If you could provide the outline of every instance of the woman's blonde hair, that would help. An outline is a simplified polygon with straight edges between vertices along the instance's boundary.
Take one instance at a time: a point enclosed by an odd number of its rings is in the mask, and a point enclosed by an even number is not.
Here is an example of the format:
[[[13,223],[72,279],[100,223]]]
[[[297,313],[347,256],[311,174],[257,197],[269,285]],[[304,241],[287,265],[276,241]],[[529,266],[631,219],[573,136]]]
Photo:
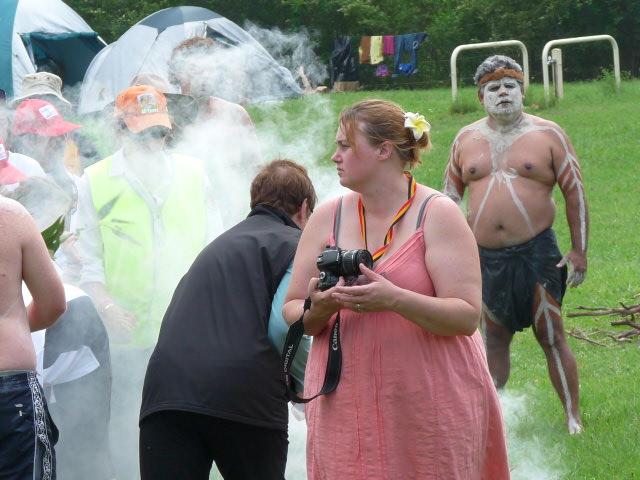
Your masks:
[[[429,150],[431,146],[429,133],[425,132],[419,140],[415,140],[412,129],[404,126],[405,120],[405,111],[398,105],[389,101],[375,99],[358,102],[346,108],[340,115],[340,124],[343,128],[347,140],[354,149],[356,131],[361,132],[372,146],[377,146],[387,141],[392,143],[401,160],[409,163],[409,168],[413,168],[421,162],[420,154]]]

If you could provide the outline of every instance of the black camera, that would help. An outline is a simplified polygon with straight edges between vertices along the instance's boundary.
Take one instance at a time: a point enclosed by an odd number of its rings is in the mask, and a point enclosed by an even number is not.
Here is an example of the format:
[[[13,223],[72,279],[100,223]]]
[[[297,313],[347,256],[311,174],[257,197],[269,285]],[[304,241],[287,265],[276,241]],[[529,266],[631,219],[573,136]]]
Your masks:
[[[354,278],[361,274],[359,266],[362,262],[367,268],[373,268],[373,260],[369,251],[363,249],[351,250],[344,250],[334,246],[327,246],[323,252],[317,257],[317,266],[320,272],[319,279],[318,288],[322,291],[329,289],[337,284],[340,276]]]

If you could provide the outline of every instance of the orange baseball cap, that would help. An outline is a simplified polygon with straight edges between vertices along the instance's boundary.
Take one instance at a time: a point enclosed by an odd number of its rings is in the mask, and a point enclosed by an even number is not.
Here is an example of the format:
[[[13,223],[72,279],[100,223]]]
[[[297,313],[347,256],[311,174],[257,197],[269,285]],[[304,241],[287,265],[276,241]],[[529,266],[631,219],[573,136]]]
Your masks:
[[[122,91],[115,100],[115,108],[114,115],[119,118],[123,119],[130,131],[134,133],[138,133],[148,128],[156,126],[163,126],[171,129],[172,127],[169,117],[167,105],[167,101],[163,93],[151,86],[145,85],[135,85]]]

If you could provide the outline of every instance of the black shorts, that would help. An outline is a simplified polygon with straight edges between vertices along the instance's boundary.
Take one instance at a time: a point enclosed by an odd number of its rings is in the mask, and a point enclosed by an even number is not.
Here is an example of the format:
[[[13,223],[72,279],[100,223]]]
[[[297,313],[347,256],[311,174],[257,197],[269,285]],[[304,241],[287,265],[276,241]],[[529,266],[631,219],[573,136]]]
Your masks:
[[[56,470],[54,446],[58,439],[58,431],[49,414],[43,392],[34,372],[24,371],[20,372],[0,372],[0,479],[19,479],[56,480]]]
[[[533,302],[535,288],[538,283],[561,305],[566,288],[567,267],[557,268],[557,263],[562,259],[553,230],[549,228],[523,244],[515,246],[497,249],[479,248],[481,266],[483,302],[493,315],[496,322],[515,333],[531,326],[533,318]]]
[[[193,480],[208,480],[213,461],[225,480],[284,480],[288,445],[287,431],[264,428],[218,418],[207,415],[175,410],[166,410],[150,414],[140,421],[140,464],[142,480],[172,480],[182,478]]]

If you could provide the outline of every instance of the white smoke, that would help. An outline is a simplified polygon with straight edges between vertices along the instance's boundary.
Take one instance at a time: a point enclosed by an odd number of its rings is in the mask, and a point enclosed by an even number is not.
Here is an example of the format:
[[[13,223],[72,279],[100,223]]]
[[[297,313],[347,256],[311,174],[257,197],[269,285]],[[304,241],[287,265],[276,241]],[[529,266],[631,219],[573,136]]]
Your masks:
[[[289,426],[289,442],[286,471],[285,472],[285,478],[288,480],[304,480],[307,478],[306,473],[306,442],[307,428],[305,420],[296,418],[293,412],[294,407],[290,405]]]
[[[263,158],[267,161],[277,158],[289,158],[305,166],[313,183],[320,202],[345,193],[346,189],[340,186],[335,166],[329,159],[335,150],[334,142],[337,129],[339,112],[328,96],[320,94],[314,94],[295,100],[297,109],[295,114],[286,113],[280,105],[268,104],[257,106],[263,119],[258,126],[258,134],[261,145]]]
[[[300,79],[299,68],[303,66],[305,74],[313,87],[318,86],[328,78],[328,70],[325,64],[321,62],[314,49],[318,46],[308,31],[304,28],[297,32],[289,33],[284,32],[279,29],[264,29],[248,21],[244,25],[244,29],[260,43],[280,65],[290,70],[296,79]],[[300,80],[300,86],[304,87]]]
[[[541,437],[522,434],[520,427],[528,411],[527,405],[529,400],[523,395],[502,391],[499,396],[506,425],[509,460],[511,469],[511,480],[559,480],[563,477],[562,460],[562,449],[557,445],[550,443],[549,439]]]

